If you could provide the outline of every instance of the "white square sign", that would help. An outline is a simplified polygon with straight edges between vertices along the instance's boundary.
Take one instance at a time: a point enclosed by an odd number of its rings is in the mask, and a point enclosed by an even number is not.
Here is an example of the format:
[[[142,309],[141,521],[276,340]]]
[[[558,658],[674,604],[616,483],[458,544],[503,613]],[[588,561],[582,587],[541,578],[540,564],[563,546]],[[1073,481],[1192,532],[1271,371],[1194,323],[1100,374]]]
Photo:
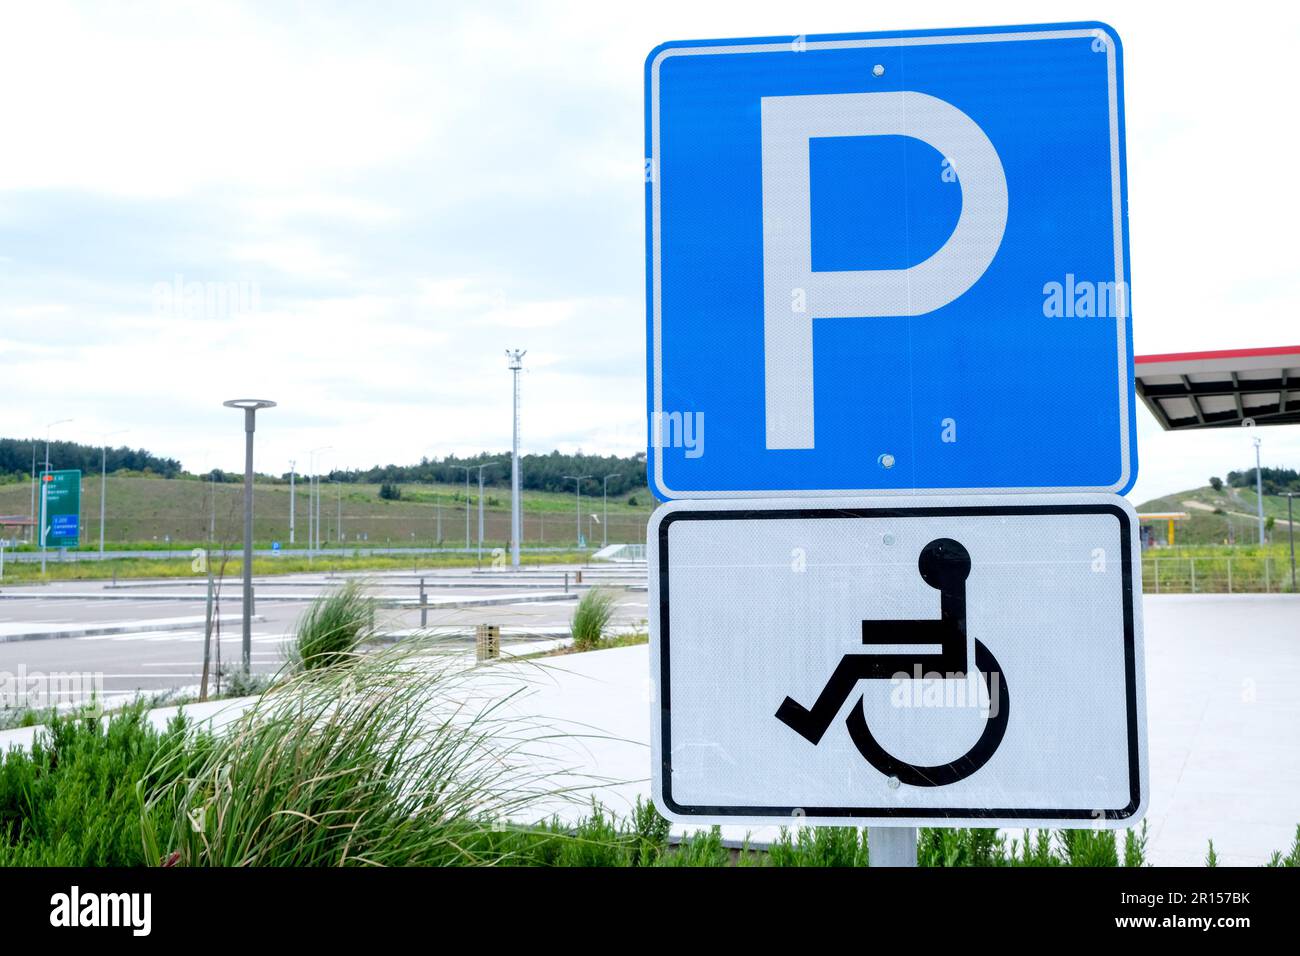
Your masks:
[[[1125,499],[1103,494],[968,497],[948,507],[926,497],[672,502],[657,510],[649,526],[655,799],[663,813],[678,822],[1128,827],[1146,810],[1147,782],[1140,570],[1136,515]]]

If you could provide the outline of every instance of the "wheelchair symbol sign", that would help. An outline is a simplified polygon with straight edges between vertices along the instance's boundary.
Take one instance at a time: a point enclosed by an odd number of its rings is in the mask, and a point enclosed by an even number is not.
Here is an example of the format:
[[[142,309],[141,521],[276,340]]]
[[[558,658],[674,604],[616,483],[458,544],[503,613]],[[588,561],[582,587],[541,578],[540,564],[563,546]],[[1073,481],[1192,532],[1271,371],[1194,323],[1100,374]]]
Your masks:
[[[652,670],[654,674],[654,794],[662,813],[677,821],[762,824],[803,822],[979,825],[1127,826],[1144,812],[1147,787],[1137,522],[1128,503],[1111,495],[1052,495],[1016,497],[974,496],[950,506],[925,497],[706,501],[678,501],[661,506],[651,520],[649,542]]]
[[[862,621],[862,644],[938,644],[939,652],[926,654],[845,654],[810,710],[786,696],[775,716],[816,746],[860,679],[887,680],[923,667],[924,671],[963,680],[968,670],[965,583],[971,569],[969,553],[958,541],[938,538],[925,546],[919,558],[919,572],[926,584],[940,592],[940,617],[932,620]],[[994,753],[1005,734],[1010,708],[1008,691],[997,661],[985,645],[975,639],[975,662],[991,701],[980,738],[964,755],[950,762],[934,766],[918,766],[892,756],[877,741],[868,727],[862,699],[846,718],[850,737],[868,763],[894,780],[916,786],[942,786],[961,780],[980,769]]]

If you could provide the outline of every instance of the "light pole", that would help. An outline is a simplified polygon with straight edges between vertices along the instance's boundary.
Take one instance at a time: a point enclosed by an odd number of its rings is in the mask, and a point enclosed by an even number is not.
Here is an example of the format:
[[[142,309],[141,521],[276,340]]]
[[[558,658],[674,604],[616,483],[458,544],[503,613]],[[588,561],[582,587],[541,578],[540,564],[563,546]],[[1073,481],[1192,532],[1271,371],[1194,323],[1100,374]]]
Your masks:
[[[319,493],[319,477],[316,473],[316,455],[331,450],[333,446],[319,446],[309,451],[309,522],[309,554],[313,554],[319,543],[319,516],[317,504]]]
[[[563,476],[564,480],[575,480],[576,500],[576,508],[575,512],[576,522],[577,543],[578,547],[582,547],[583,537],[581,533],[581,498],[580,491],[581,481],[594,477],[588,474],[583,476]]]
[[[608,532],[607,482],[611,478],[621,477],[621,473],[613,473],[603,477],[603,509],[602,532],[602,548],[608,545]]]
[[[295,474],[296,460],[290,460],[291,471],[290,472],[290,503],[289,526],[289,543],[292,547],[295,541]]]
[[[477,560],[481,561],[484,535],[484,479],[483,475],[484,469],[500,463],[499,461],[490,461],[477,466],[479,495],[478,500],[478,537]]]
[[[277,406],[275,401],[254,399],[239,399],[222,402],[224,406],[244,410],[245,450],[244,497],[244,536],[242,570],[243,577],[242,624],[242,661],[244,674],[249,675],[251,667],[252,564],[253,559],[253,461],[255,418],[257,410]]]
[[[1260,437],[1254,437],[1253,441],[1255,448],[1256,457],[1257,503],[1259,542],[1261,546],[1265,546],[1265,524],[1262,485],[1262,470],[1260,464],[1260,447],[1262,443]]]
[[[1288,492],[1284,494],[1288,500],[1288,528],[1290,548],[1290,556],[1292,584],[1292,592],[1295,593],[1297,589],[1296,576],[1295,535],[1293,512],[1293,500],[1297,494],[1293,492]]]
[[[333,480],[336,486],[336,501],[337,505],[336,528],[336,544],[341,544],[342,540],[341,523],[341,482],[337,480]]]
[[[50,480],[50,433],[52,428],[60,424],[71,422],[74,419],[68,418],[48,423],[45,445],[45,455],[44,472],[42,476],[41,487],[40,535],[41,555],[41,567],[42,577],[46,572],[46,547],[47,531],[46,527],[47,513],[48,484]]]
[[[465,497],[466,534],[465,541],[465,551],[467,554],[470,550],[470,474],[475,466],[453,465],[452,467],[465,470],[466,472]]]
[[[522,533],[522,525],[520,491],[521,478],[519,452],[520,408],[519,377],[526,350],[506,350],[508,366],[512,373],[513,383],[513,419],[511,493],[511,549],[512,567],[517,570],[520,565],[520,545]]]
[[[37,461],[37,440],[33,438],[32,445],[31,490],[31,498],[29,516],[32,522],[29,528],[29,543],[35,544],[36,539],[37,509],[36,511],[37,477],[36,469]]]
[[[106,464],[107,438],[113,435],[124,433],[128,430],[123,429],[115,432],[107,433],[101,436],[101,441],[104,442],[101,447],[101,485],[99,531],[99,552],[102,558],[105,548],[106,493]]]

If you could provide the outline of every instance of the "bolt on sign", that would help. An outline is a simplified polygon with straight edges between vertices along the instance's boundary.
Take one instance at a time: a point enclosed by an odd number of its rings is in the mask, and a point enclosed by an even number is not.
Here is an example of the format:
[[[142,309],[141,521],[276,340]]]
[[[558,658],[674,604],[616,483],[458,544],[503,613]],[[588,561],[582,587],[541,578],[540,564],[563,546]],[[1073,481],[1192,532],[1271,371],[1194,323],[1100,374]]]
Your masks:
[[[1129,280],[1121,45],[1115,31],[1099,23],[674,42],[653,49],[645,64],[649,484],[662,501],[649,526],[654,796],[664,814],[683,822],[977,825],[1129,826],[1145,812],[1147,775],[1140,576],[1135,513],[1122,497],[1137,477]]]
[[[51,548],[76,548],[79,544],[81,470],[48,471],[42,475],[44,511],[42,533],[45,546]]]

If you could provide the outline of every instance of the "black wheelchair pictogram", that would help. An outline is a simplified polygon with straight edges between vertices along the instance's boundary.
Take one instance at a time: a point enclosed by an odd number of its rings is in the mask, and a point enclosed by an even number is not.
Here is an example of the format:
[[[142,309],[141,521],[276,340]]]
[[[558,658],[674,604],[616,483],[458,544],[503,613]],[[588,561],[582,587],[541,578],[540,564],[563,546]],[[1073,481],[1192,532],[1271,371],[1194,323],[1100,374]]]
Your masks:
[[[951,538],[940,538],[927,543],[918,558],[918,571],[927,585],[940,591],[941,616],[937,619],[862,621],[863,645],[913,644],[938,644],[939,653],[895,654],[845,654],[810,710],[787,696],[775,716],[816,746],[860,680],[889,680],[900,674],[912,675],[919,665],[922,673],[963,678],[968,668],[967,648],[966,581],[972,567],[966,547]],[[895,758],[878,743],[867,724],[863,697],[845,721],[851,738],[862,756],[880,772],[912,786],[944,786],[966,778],[982,767],[993,756],[1005,733],[1009,715],[1009,694],[1000,666],[986,646],[976,638],[974,662],[990,696],[997,695],[996,704],[991,703],[979,740],[964,754],[946,765],[920,766]]]

